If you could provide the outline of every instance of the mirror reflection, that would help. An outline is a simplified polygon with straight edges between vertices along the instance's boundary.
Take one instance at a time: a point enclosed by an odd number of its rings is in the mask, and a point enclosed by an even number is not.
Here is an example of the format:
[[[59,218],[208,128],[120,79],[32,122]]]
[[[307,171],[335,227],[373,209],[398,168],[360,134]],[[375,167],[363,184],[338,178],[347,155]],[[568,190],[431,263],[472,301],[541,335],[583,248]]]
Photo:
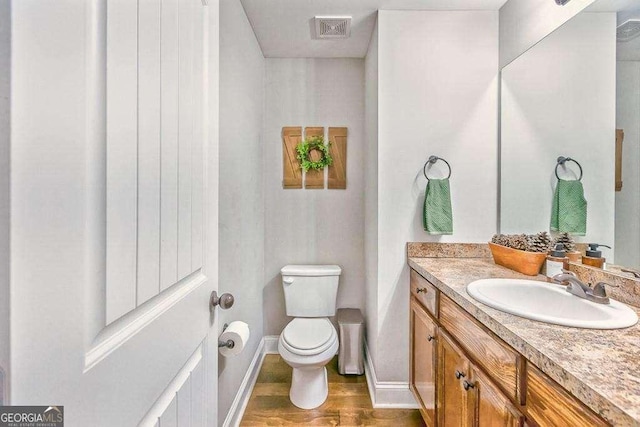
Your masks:
[[[640,270],[640,6],[637,1],[599,0],[502,69],[501,96],[501,142],[500,233],[533,233],[543,230],[571,232],[577,242],[610,245],[612,249],[602,249],[610,267],[615,263]]]

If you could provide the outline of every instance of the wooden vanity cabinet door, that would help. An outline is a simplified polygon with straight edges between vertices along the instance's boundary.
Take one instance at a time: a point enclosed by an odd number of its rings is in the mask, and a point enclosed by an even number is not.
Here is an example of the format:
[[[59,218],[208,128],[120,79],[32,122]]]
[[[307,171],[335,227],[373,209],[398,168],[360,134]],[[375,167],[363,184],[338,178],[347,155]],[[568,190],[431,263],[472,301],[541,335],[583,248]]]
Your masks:
[[[427,426],[432,427],[436,426],[436,387],[437,325],[415,299],[411,298],[410,304],[411,308],[411,356],[410,387],[420,406],[420,411]]]
[[[444,427],[460,427],[473,426],[475,415],[474,406],[475,402],[473,390],[468,391],[464,389],[463,381],[470,378],[470,363],[462,351],[441,328],[438,338],[438,360],[437,391],[438,425]],[[457,371],[462,374],[459,379],[456,375]]]
[[[519,427],[523,425],[524,421],[524,417],[506,395],[478,368],[472,365],[471,373],[473,388],[472,390],[475,403],[475,416],[476,420],[475,425],[482,427]]]
[[[526,403],[527,418],[530,423],[539,427],[563,427],[567,426],[578,427],[602,427],[610,425],[602,419],[585,405],[566,391],[553,380],[530,363],[527,368]]]
[[[475,363],[484,369],[491,377],[495,384],[501,387],[504,393],[514,402],[518,400],[520,392],[519,387],[519,379],[522,371],[523,359],[518,353],[480,323],[448,297],[440,295],[440,314],[439,318],[441,327],[454,337]]]

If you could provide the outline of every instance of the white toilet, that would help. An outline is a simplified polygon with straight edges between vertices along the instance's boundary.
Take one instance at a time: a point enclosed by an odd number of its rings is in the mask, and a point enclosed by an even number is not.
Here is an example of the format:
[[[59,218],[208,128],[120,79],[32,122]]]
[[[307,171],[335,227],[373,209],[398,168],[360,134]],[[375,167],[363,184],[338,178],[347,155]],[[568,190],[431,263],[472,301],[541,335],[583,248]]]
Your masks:
[[[318,407],[327,399],[328,391],[327,372],[325,366],[336,354],[339,346],[337,332],[327,317],[335,315],[338,284],[341,268],[336,265],[288,265],[281,269],[287,315],[295,317],[284,329],[279,338],[278,351],[285,362],[293,368],[292,384],[290,391],[290,400],[296,406],[303,409],[312,409]]]

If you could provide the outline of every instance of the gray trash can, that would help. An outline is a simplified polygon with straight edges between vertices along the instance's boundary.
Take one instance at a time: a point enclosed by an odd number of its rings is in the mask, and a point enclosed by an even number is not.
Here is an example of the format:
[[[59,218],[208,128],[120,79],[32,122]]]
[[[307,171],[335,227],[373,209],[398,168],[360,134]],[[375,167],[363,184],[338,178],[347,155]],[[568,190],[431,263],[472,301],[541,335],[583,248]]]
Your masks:
[[[337,309],[337,320],[339,328],[339,346],[338,367],[339,373],[343,375],[347,374],[362,375],[364,372],[363,342],[364,336],[364,319],[360,310],[352,308]]]

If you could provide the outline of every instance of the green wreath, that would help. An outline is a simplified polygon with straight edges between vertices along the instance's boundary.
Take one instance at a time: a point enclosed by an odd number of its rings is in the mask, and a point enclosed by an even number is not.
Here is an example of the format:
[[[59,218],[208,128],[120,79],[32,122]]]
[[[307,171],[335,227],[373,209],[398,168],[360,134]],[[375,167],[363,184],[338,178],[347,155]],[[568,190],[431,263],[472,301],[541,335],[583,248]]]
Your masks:
[[[297,153],[297,157],[300,162],[301,167],[305,172],[311,169],[317,170],[321,170],[328,166],[332,165],[333,161],[329,151],[330,143],[326,145],[324,143],[324,138],[321,136],[316,136],[305,139],[297,145],[296,149]],[[310,152],[314,150],[321,152],[321,158],[316,161],[312,161],[310,157]]]

